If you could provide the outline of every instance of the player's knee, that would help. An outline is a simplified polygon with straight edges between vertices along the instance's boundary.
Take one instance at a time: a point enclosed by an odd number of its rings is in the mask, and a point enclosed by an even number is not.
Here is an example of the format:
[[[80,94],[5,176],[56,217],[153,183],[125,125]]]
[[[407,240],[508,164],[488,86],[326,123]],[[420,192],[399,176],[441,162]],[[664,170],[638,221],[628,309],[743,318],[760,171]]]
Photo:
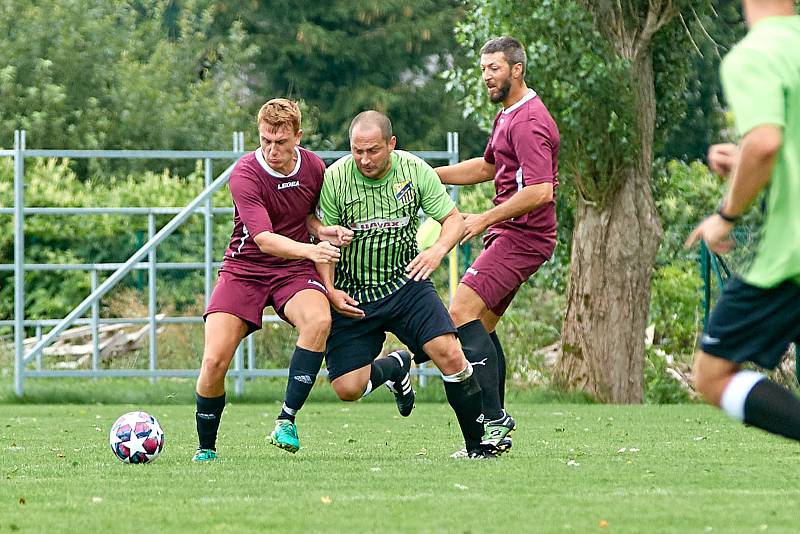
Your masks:
[[[203,358],[201,371],[206,376],[212,379],[217,379],[224,376],[227,371],[229,359],[220,354],[206,354]]]
[[[364,388],[359,386],[353,382],[345,381],[334,381],[331,385],[341,401],[354,401],[359,399],[363,394]]]
[[[464,308],[453,302],[448,310],[451,318],[455,324],[459,326],[466,323],[470,321],[471,319],[464,309]]]
[[[329,311],[328,313],[316,314],[304,317],[297,325],[298,330],[301,336],[311,337],[318,339],[324,339],[328,337],[331,327],[332,321]]]
[[[313,330],[316,335],[327,338],[330,332],[332,321],[330,314],[328,314],[321,316],[317,317],[313,325]]]
[[[718,363],[713,357],[707,355],[699,350],[696,355],[692,370],[693,383],[695,390],[703,396],[705,400],[714,405],[719,405],[725,386],[735,371],[735,368],[729,365],[714,365]]]
[[[461,349],[456,345],[443,353],[439,359],[438,366],[441,372],[447,375],[457,373],[463,370],[467,365],[467,361]]]

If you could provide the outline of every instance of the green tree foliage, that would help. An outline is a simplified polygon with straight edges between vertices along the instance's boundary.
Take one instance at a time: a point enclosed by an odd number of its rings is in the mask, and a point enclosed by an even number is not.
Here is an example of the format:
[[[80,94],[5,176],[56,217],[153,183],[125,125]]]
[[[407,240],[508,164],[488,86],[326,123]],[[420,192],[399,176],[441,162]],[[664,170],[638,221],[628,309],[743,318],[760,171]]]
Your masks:
[[[658,116],[662,118],[661,134],[656,141],[656,155],[664,159],[704,160],[709,145],[726,139],[727,122],[724,111],[722,90],[719,75],[719,64],[721,59],[744,34],[746,29],[741,17],[739,0],[719,0],[714,3],[714,9],[709,11],[688,10],[685,17],[681,16],[671,30],[657,35],[654,56],[654,67],[657,73],[663,72],[671,60],[670,43],[689,35],[694,52],[689,55],[689,63],[681,66],[685,83],[682,91],[685,101],[669,109],[659,109]],[[673,90],[664,84],[657,84],[661,89],[667,91]],[[669,118],[671,113],[677,114],[677,118]]]
[[[27,147],[48,148],[115,149],[228,149],[232,132],[250,126],[253,110],[241,106],[248,94],[246,81],[241,74],[242,66],[248,65],[257,50],[254,45],[246,45],[242,26],[233,23],[221,36],[210,38],[215,12],[209,0],[185,0],[177,11],[177,3],[152,0],[66,0],[58,2],[32,2],[25,0],[10,0],[0,3],[0,56],[12,59],[0,69],[0,145],[10,146],[13,129],[27,129]]]
[[[458,100],[445,92],[441,72],[455,60],[452,54],[455,44],[452,28],[463,13],[462,3],[455,0],[417,0],[305,1],[273,0],[262,2],[240,0],[218,3],[222,21],[240,20],[248,35],[246,42],[258,44],[261,49],[248,75],[253,79],[262,100],[274,96],[284,96],[303,100],[316,110],[317,136],[308,140],[317,148],[347,148],[347,130],[353,115],[373,107],[391,116],[400,147],[410,149],[430,149],[444,147],[447,131],[460,131],[462,151],[472,155],[480,153],[485,137],[472,122],[464,120]]]
[[[449,88],[460,96],[468,114],[488,127],[497,110],[496,105],[490,103],[478,70],[480,46],[491,37],[504,34],[514,35],[527,46],[528,56],[526,79],[529,85],[539,91],[558,123],[563,141],[559,157],[562,171],[573,177],[590,177],[595,181],[583,180],[585,197],[598,201],[608,188],[607,181],[614,178],[617,169],[629,161],[635,142],[633,94],[629,84],[628,63],[616,55],[608,42],[595,28],[592,14],[577,2],[552,1],[513,3],[501,0],[489,2],[472,2],[468,7],[466,20],[457,27],[457,39],[467,60],[468,69],[458,66],[447,73]]]
[[[134,206],[179,207],[186,205],[204,188],[202,168],[182,178],[166,172],[149,172],[101,180],[80,180],[66,161],[36,159],[29,162],[26,171],[26,205],[53,207],[123,207]],[[123,263],[147,240],[147,217],[142,215],[127,216],[113,215],[31,215],[26,218],[25,260],[29,263]],[[89,294],[90,278],[86,271],[26,272],[26,317],[33,319],[63,317]],[[197,214],[162,243],[157,252],[157,262],[203,262],[203,219]],[[160,271],[158,276],[160,305],[178,309],[196,304],[203,294],[202,273],[193,271]],[[13,318],[14,294],[13,271],[0,271],[0,320]],[[0,263],[13,264],[14,244],[13,216],[0,216]],[[0,157],[0,205],[13,206],[13,159]],[[231,216],[219,215],[214,218],[214,257],[218,261],[230,237]],[[138,271],[124,281],[123,286],[142,288],[146,286],[146,273]],[[231,206],[229,192],[225,188],[214,196],[214,206]],[[173,215],[157,215],[156,221],[157,230],[170,220]],[[100,272],[100,282],[111,273]]]

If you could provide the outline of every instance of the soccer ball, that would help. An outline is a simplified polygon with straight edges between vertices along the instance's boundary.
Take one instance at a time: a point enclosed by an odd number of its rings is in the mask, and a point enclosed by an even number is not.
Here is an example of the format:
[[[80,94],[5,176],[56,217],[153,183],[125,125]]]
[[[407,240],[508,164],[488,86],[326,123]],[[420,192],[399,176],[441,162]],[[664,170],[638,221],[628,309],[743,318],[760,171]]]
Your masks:
[[[143,411],[136,411],[127,413],[119,417],[112,426],[109,437],[109,441],[112,451],[118,459],[126,463],[137,464],[152,462],[157,458],[164,446],[164,433],[156,419],[151,415]]]

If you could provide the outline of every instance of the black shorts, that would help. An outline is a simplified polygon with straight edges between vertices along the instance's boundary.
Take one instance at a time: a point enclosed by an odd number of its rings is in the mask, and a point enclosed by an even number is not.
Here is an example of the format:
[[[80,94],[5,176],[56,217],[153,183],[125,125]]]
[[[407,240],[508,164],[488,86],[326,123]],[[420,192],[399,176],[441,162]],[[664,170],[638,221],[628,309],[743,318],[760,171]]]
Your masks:
[[[455,334],[456,330],[447,310],[429,280],[416,282],[411,280],[393,294],[378,300],[360,305],[365,314],[364,319],[355,319],[332,312],[332,325],[326,348],[326,363],[331,380],[370,364],[381,352],[386,336],[386,332],[391,332],[414,353],[421,352],[424,344],[437,337],[447,334]]]
[[[701,339],[701,350],[709,354],[739,363],[749,361],[768,369],[775,369],[791,343],[800,341],[800,285],[788,280],[773,288],[764,289],[753,286],[734,276],[729,280],[710,316],[707,328]]]

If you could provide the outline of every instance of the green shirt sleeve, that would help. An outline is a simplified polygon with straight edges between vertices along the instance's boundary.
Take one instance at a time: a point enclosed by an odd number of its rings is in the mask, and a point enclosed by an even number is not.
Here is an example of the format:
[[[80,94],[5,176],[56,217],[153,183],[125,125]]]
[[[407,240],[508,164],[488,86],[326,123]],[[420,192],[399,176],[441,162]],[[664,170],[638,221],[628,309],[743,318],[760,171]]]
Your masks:
[[[741,46],[732,51],[724,60],[721,69],[721,77],[727,101],[733,111],[737,133],[742,136],[757,126],[770,125],[785,127],[785,95],[779,69],[765,56],[755,49]]]
[[[329,169],[325,171],[319,202],[319,216],[324,225],[328,226],[340,224],[340,215],[335,195],[334,179]]]
[[[445,187],[441,182],[435,171],[426,162],[420,162],[419,169],[417,176],[417,188],[419,192],[422,209],[427,216],[439,221],[452,211],[455,206],[455,204],[448,194]]]

